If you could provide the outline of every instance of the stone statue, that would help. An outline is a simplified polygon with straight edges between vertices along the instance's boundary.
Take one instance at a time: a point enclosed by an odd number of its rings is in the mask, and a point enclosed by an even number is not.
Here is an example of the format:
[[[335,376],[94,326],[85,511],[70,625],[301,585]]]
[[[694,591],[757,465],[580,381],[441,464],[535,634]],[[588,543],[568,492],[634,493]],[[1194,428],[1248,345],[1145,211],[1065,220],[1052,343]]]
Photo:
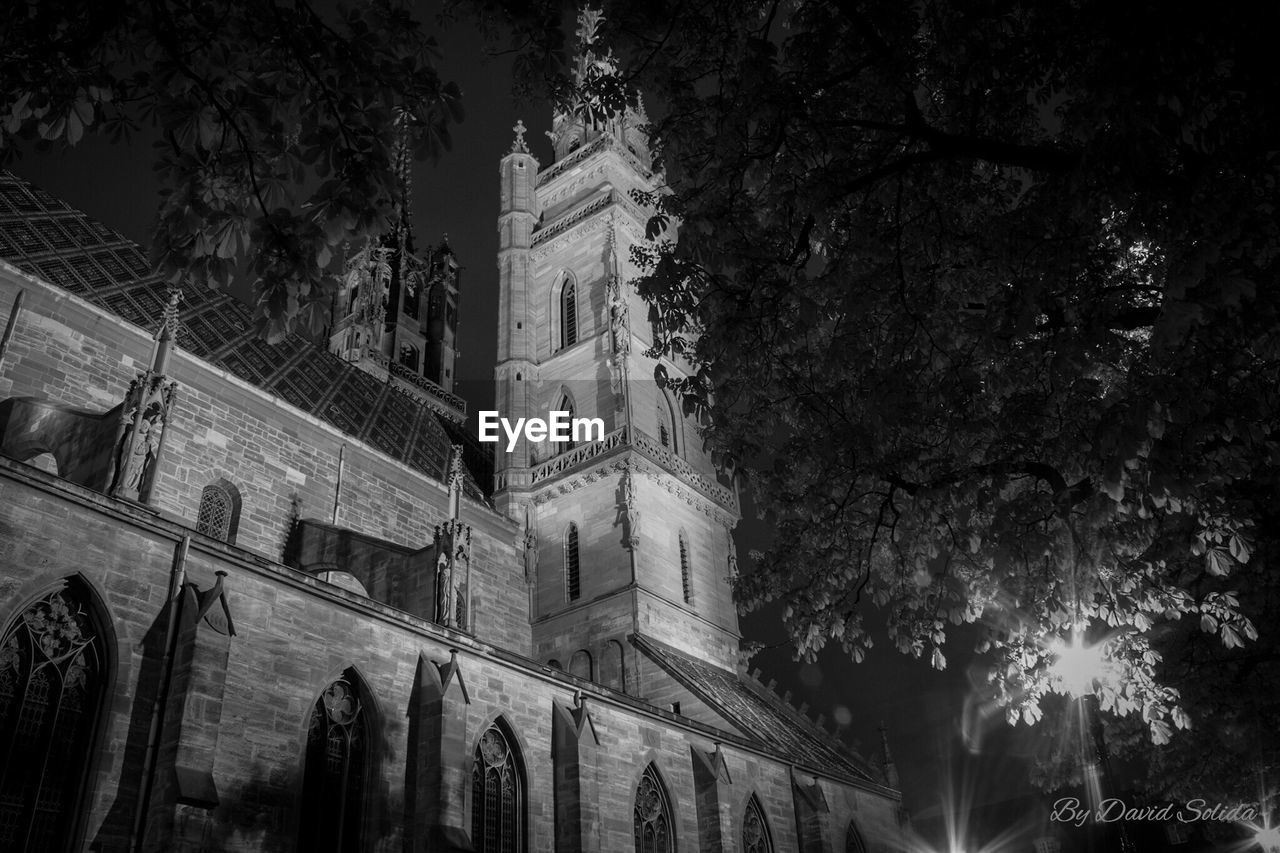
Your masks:
[[[641,515],[635,493],[634,479],[635,475],[633,471],[629,469],[624,473],[624,509],[627,526],[627,543],[633,547],[639,542],[639,532]]]
[[[144,500],[152,472],[158,456],[164,427],[164,414],[160,400],[156,400],[146,407],[141,417],[135,419],[131,417],[126,424],[118,449],[117,468],[112,494],[132,500]]]
[[[451,538],[443,528],[436,527],[436,623],[444,625],[452,625],[453,608],[452,604],[454,597],[452,546]]]
[[[630,341],[628,317],[628,306],[620,284],[615,276],[610,282],[610,304],[611,326],[614,353],[625,354],[629,351]]]
[[[538,537],[526,516],[526,528],[523,542],[524,548],[524,568],[526,580],[535,577],[538,569]]]
[[[443,626],[464,628],[466,591],[469,580],[470,550],[470,527],[455,518],[435,528],[436,599],[435,622]]]

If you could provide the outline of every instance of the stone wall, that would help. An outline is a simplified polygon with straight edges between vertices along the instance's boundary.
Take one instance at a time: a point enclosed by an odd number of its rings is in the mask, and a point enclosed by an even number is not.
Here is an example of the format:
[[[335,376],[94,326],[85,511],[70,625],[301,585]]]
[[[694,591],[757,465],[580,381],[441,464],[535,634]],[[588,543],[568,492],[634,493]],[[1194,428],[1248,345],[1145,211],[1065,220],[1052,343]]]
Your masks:
[[[529,851],[555,850],[556,813],[583,815],[581,850],[631,850],[633,797],[644,767],[654,762],[671,801],[678,849],[738,851],[743,810],[750,795],[758,796],[778,852],[797,849],[791,767],[727,733],[718,731],[397,611],[223,543],[194,536],[185,563],[185,582],[207,593],[225,571],[225,598],[234,632],[226,647],[224,689],[220,694],[205,680],[187,707],[181,733],[164,733],[162,755],[197,763],[207,755],[219,803],[214,809],[179,799],[175,785],[156,784],[147,849],[294,850],[307,720],[321,690],[349,669],[357,671],[376,738],[365,821],[369,850],[421,849],[431,824],[470,829],[470,763],[478,736],[500,716],[518,744],[524,765]],[[160,670],[171,576],[186,530],[179,525],[18,463],[0,461],[0,621],[7,627],[26,604],[66,576],[79,575],[98,594],[115,642],[114,678],[101,735],[102,758],[91,781],[88,819],[79,849],[121,850],[130,833]],[[854,817],[874,853],[899,849],[892,823],[896,802],[882,793],[823,777],[832,845],[840,844],[847,821]],[[732,781],[720,789],[725,842],[713,845],[696,807],[695,749],[709,754],[718,743]],[[552,754],[555,726],[580,690],[586,696],[576,774],[558,772]],[[457,756],[438,785],[425,784],[418,741],[432,728],[420,715],[434,706],[450,736],[440,754]],[[435,705],[421,702],[424,665],[451,675],[441,687],[452,699]],[[222,673],[215,641],[210,666],[186,671],[174,686],[198,682],[197,673]],[[565,810],[566,797],[590,795],[590,802]],[[156,779],[168,779],[173,768],[161,766]]]
[[[310,516],[415,550],[432,544],[434,527],[447,518],[446,486],[204,361],[179,350],[170,361],[169,377],[180,383],[151,502],[164,515],[194,527],[203,488],[222,478],[234,485],[243,500],[235,544],[271,560],[281,559],[294,520]],[[0,305],[9,306],[20,287],[26,291],[22,312],[0,371],[0,398],[32,397],[68,406],[105,411],[119,404],[132,379],[149,363],[152,344],[148,333],[69,294],[0,263]],[[529,651],[528,595],[516,546],[516,525],[477,501],[464,497],[462,516],[473,528],[472,597],[477,615],[476,630],[497,644],[523,652]]]

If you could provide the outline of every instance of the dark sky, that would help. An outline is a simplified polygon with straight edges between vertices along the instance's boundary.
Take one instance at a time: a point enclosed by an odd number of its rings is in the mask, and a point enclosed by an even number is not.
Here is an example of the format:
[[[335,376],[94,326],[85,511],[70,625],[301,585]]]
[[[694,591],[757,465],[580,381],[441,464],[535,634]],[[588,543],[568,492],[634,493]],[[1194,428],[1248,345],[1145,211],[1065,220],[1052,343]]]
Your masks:
[[[778,679],[777,692],[792,691],[792,704],[809,703],[809,715],[846,720],[841,735],[867,758],[879,759],[879,722],[886,722],[908,807],[917,811],[936,805],[946,773],[991,779],[990,789],[975,791],[978,801],[1000,798],[1027,788],[1025,769],[1015,758],[1028,731],[1010,731],[998,716],[990,727],[981,755],[969,756],[961,737],[962,713],[976,676],[969,671],[967,647],[953,643],[946,651],[952,667],[943,673],[896,653],[882,636],[866,662],[857,666],[837,649],[828,649],[814,665],[794,662],[775,609],[742,619],[745,636],[775,645],[755,657],[763,681]],[[418,164],[413,191],[416,233],[419,246],[437,243],[446,232],[463,269],[460,317],[461,359],[457,367],[458,389],[473,410],[493,407],[492,377],[497,319],[496,227],[499,160],[510,148],[515,120],[520,117],[529,129],[527,139],[544,166],[550,162],[550,144],[543,134],[550,126],[550,108],[540,103],[516,104],[511,95],[510,58],[487,59],[479,36],[460,24],[440,34],[442,75],[462,85],[467,116],[453,134],[453,149],[436,164]],[[11,169],[145,246],[149,242],[157,199],[150,144],[136,139],[130,147],[112,146],[104,139],[89,135],[77,148],[65,153],[28,152]],[[736,535],[741,560],[768,540],[770,531],[747,508]]]

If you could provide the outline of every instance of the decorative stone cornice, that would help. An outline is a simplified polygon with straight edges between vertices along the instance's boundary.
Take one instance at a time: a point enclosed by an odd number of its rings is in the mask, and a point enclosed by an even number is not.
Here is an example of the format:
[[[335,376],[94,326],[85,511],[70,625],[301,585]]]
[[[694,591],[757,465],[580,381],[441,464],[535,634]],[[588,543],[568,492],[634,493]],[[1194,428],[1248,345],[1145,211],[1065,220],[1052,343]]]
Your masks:
[[[620,192],[613,190],[549,226],[534,233],[531,256],[534,261],[541,261],[552,255],[562,251],[585,236],[615,224],[624,231],[633,242],[644,241],[644,223],[648,220],[641,208],[628,200]],[[627,211],[628,216],[618,216],[618,209]]]
[[[633,446],[629,451],[617,456],[610,456],[589,467],[576,471],[571,475],[541,488],[533,497],[533,503],[540,505],[576,491],[594,482],[630,471],[645,476],[664,489],[670,494],[729,529],[736,525],[739,517],[725,510],[720,504],[705,497],[698,491],[687,486],[674,475],[646,459]]]

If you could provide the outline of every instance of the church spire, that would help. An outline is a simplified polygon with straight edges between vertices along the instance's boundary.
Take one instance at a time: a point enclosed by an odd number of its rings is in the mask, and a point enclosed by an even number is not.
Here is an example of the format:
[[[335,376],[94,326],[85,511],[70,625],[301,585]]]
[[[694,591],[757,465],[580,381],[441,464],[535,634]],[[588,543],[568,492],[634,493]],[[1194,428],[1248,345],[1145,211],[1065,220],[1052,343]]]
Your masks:
[[[614,143],[615,147],[629,151],[644,172],[651,167],[647,138],[641,128],[646,124],[638,93],[629,90],[622,80],[618,63],[611,50],[603,45],[602,24],[606,19],[602,11],[583,6],[578,13],[577,48],[571,66],[567,109],[557,110],[553,116],[553,128],[546,133],[553,143],[556,161],[560,161],[582,148]]]
[[[396,236],[396,242],[402,250],[406,250],[406,244],[412,239],[412,159],[410,151],[408,126],[409,116],[407,111],[401,110],[395,122],[396,138],[393,154],[393,164],[399,193],[398,212],[393,229]]]
[[[398,185],[393,211],[385,230],[349,256],[341,288],[334,302],[329,351],[394,384],[401,390],[458,423],[465,419],[465,403],[453,393],[461,266],[445,240],[438,248],[419,253],[415,248],[412,218],[412,137],[409,112],[401,111],[395,122],[391,165]]]
[[[530,153],[526,142],[524,136],[527,130],[522,120],[518,119],[515,125],[512,129],[515,134],[515,138],[509,153],[521,153],[526,154]]]
[[[895,789],[900,789],[900,781],[898,772],[890,750],[886,724],[882,720],[879,726],[882,752],[882,769],[888,786]]]

